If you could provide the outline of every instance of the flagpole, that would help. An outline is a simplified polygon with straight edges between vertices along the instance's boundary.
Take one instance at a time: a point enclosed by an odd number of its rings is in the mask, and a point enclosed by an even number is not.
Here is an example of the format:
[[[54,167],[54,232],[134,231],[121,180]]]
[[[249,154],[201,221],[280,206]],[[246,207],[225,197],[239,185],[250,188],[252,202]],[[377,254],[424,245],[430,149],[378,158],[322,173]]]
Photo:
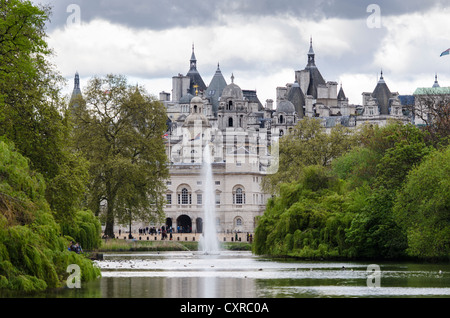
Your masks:
[[[172,165],[171,152],[171,139],[172,131],[172,127],[170,127],[169,132],[169,137],[168,135],[169,139],[169,161]]]

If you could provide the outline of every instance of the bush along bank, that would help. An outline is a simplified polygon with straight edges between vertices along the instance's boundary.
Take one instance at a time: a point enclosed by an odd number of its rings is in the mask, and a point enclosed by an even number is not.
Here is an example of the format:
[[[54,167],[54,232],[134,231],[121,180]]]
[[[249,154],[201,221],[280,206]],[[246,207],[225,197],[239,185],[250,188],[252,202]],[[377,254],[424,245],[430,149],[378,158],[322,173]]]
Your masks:
[[[69,275],[67,271],[68,266],[74,264],[80,266],[81,281],[89,281],[98,278],[100,274],[99,269],[93,265],[92,261],[81,255],[68,250],[69,241],[76,239],[63,236],[61,227],[56,221],[45,198],[45,183],[42,176],[30,170],[27,159],[16,151],[12,143],[0,139],[0,290],[11,290],[25,292],[41,291],[46,289],[63,287]],[[100,236],[95,230],[87,230],[86,222],[90,217],[88,211],[78,212],[74,224],[74,236],[80,235],[77,239],[83,242],[83,238],[89,235]]]
[[[435,147],[427,140],[427,133],[414,126],[394,122],[385,127],[364,127],[358,134],[359,142],[347,152],[330,160],[324,165],[300,165],[297,180],[277,184],[278,192],[269,200],[264,215],[259,218],[254,241],[253,250],[257,255],[284,256],[312,259],[356,259],[450,261],[450,234],[450,147],[446,145]]]

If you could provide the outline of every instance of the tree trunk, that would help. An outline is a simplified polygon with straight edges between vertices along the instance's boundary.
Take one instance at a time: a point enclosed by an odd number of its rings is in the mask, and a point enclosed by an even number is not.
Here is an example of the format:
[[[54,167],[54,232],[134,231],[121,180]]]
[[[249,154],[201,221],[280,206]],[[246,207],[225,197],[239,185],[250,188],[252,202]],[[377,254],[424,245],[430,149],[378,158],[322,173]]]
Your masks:
[[[104,234],[109,237],[112,238],[114,237],[114,215],[112,206],[108,203],[106,219],[106,224]]]

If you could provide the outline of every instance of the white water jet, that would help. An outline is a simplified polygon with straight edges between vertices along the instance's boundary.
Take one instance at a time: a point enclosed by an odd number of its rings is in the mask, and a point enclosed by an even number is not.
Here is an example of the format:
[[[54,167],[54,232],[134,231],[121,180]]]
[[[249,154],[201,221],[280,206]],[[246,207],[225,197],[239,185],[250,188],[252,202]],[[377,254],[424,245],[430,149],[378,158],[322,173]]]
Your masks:
[[[215,201],[215,186],[212,169],[212,159],[210,147],[206,143],[203,154],[203,177],[204,193],[203,191],[204,199],[204,212],[203,233],[199,243],[200,250],[207,254],[219,254],[219,244],[217,236],[216,218]]]

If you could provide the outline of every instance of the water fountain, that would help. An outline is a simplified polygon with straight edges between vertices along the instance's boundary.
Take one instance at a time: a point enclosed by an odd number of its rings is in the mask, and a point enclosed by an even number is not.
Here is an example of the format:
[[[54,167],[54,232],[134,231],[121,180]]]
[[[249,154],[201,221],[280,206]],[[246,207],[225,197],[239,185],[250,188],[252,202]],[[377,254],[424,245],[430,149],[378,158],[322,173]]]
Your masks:
[[[208,142],[204,148],[203,157],[204,203],[204,211],[203,234],[199,243],[199,249],[205,254],[219,254],[220,249],[217,237],[216,219],[215,200],[215,186],[212,169],[212,159],[211,150]]]

